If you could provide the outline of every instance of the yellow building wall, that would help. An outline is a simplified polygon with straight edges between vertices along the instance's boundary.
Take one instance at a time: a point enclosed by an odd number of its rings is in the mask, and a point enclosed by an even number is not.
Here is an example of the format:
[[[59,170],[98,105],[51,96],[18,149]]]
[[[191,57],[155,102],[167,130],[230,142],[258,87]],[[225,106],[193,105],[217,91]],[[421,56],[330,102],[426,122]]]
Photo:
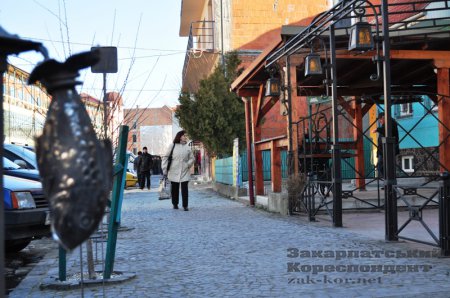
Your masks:
[[[250,42],[268,31],[279,28],[283,25],[293,24],[307,17],[315,15],[330,8],[330,1],[324,0],[232,0],[231,15],[232,29],[231,44],[231,48],[236,49]],[[268,44],[272,41],[268,40]]]

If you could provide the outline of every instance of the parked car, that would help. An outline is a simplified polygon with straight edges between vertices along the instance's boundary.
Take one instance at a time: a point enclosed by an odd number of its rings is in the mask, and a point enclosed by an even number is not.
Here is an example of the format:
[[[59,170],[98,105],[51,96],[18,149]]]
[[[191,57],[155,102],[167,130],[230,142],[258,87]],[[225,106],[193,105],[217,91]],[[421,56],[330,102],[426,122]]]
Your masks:
[[[39,171],[34,169],[26,169],[22,168],[18,165],[10,160],[4,157],[3,158],[3,173],[10,176],[18,177],[32,180],[36,181],[40,181],[40,178]]]
[[[37,161],[35,152],[25,148],[26,147],[13,144],[4,144],[4,157],[5,157],[17,164],[21,167],[24,168],[38,170]]]
[[[5,238],[5,252],[16,252],[21,250],[27,246],[33,239],[50,235],[50,213],[47,200],[46,200],[43,192],[41,183],[36,181],[5,175],[4,176],[4,202]]]
[[[126,177],[126,181],[125,188],[132,187],[136,186],[138,179],[136,175],[127,170]]]
[[[7,164],[10,171],[9,175],[14,176],[40,181],[38,168],[37,164],[36,153],[25,146],[23,146],[12,144],[4,144],[4,157],[13,163],[4,160],[4,164]],[[130,154],[126,178],[126,183],[125,187],[134,187],[138,181],[137,176],[133,168],[133,163],[135,156],[131,152],[127,152]],[[14,164],[23,170],[19,170],[14,165]]]

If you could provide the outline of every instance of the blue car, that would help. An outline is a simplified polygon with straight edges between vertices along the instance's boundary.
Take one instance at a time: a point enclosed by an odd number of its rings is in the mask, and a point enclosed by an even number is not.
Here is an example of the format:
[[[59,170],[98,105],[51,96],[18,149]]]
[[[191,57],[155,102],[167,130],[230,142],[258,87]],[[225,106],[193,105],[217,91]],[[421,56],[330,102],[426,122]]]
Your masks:
[[[21,250],[27,246],[33,239],[39,238],[50,235],[50,212],[48,207],[48,203],[44,195],[41,183],[37,181],[4,175],[4,194],[5,248],[5,252],[16,252]]]
[[[17,145],[13,144],[4,144],[4,151],[3,153],[5,157],[17,164],[21,166],[22,168],[38,170],[36,155],[36,153],[22,146]]]
[[[36,181],[40,181],[40,178],[39,171],[35,169],[26,169],[22,168],[18,165],[10,160],[4,157],[3,158],[3,173],[6,175],[23,178],[32,180]]]

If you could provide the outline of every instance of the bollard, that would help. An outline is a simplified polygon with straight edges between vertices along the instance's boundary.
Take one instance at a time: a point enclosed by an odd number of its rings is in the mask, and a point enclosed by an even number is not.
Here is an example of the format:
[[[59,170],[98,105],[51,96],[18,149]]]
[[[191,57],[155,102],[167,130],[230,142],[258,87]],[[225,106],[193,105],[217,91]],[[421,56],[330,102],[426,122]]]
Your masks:
[[[313,180],[317,180],[313,172],[308,172],[307,177],[307,193],[308,201],[307,199],[308,213],[309,221],[315,221],[314,210],[315,212],[315,200],[314,189]]]
[[[342,188],[341,165],[341,153],[340,146],[336,144],[332,146],[333,158],[333,223],[334,227],[343,227],[342,218]]]
[[[439,245],[441,249],[441,256],[450,256],[450,176],[448,172],[443,172],[439,175],[441,176],[440,187],[439,213]]]

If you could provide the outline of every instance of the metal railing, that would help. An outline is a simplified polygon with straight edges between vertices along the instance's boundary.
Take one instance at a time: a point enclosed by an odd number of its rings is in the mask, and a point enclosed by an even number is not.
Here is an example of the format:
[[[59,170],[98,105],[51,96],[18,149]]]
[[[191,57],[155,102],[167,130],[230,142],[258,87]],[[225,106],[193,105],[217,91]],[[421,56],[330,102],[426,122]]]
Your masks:
[[[183,68],[183,78],[185,77],[190,58],[193,51],[208,52],[214,52],[215,48],[215,36],[214,32],[215,28],[215,21],[197,21],[191,23],[190,30],[186,52],[185,60]]]

